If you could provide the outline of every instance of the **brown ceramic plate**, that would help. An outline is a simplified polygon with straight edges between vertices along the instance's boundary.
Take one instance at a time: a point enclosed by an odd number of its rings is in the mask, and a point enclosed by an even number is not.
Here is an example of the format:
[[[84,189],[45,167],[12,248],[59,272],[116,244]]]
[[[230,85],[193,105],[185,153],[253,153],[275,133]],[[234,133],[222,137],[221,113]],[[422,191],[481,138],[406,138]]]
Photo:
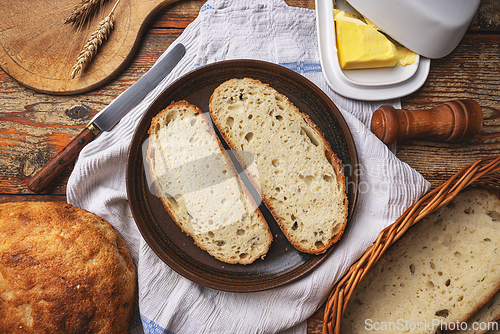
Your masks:
[[[224,81],[234,78],[250,77],[266,83],[289,98],[299,110],[309,115],[322,131],[337,155],[342,160],[348,186],[349,212],[350,217],[355,207],[357,188],[357,154],[351,134],[345,121],[335,105],[318,87],[302,76],[291,70],[275,64],[253,60],[230,60],[203,66],[179,78],[160,95],[145,113],[136,130],[129,153],[127,176],[127,191],[133,216],[144,239],[160,259],[181,275],[201,285],[219,290],[237,292],[251,292],[264,290],[283,285],[309,273],[331,253],[335,251],[335,244],[323,255],[312,255],[296,251],[286,239],[264,205],[260,206],[274,236],[273,242],[264,260],[258,260],[248,265],[233,265],[220,262],[196,246],[191,238],[184,234],[164,209],[160,201],[150,190],[143,159],[143,145],[148,138],[148,131],[152,118],[173,101],[185,100],[197,106],[204,112],[208,112],[209,99],[214,89]]]

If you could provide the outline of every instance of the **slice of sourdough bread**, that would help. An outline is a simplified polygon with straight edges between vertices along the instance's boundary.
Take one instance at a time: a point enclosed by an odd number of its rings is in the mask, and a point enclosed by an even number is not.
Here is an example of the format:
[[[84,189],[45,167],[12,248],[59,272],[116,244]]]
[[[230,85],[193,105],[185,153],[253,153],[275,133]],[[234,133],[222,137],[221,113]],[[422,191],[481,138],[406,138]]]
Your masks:
[[[469,334],[498,333],[500,333],[500,325],[496,322],[500,317],[500,290],[478,311],[463,324],[459,327],[455,328],[451,328],[446,331],[443,331],[444,334],[452,333]],[[496,219],[500,220],[500,216]]]
[[[500,287],[500,199],[498,194],[480,189],[473,189],[462,192],[444,207],[427,216],[406,232],[404,236],[392,246],[387,251],[361,281],[354,291],[348,303],[341,325],[342,334],[369,332],[385,329],[384,333],[435,333],[437,329],[449,329],[468,319],[494,295]]]
[[[345,180],[340,161],[331,149],[321,132],[306,114],[301,113],[286,97],[264,83],[249,78],[229,80],[217,87],[210,99],[209,110],[214,123],[243,166],[248,169],[249,177],[290,243],[299,251],[315,254],[323,253],[342,236],[347,220],[347,198],[345,190]],[[253,159],[255,168],[248,168],[249,155]]]
[[[173,219],[182,230],[193,238],[197,245],[219,260],[228,263],[248,264],[259,258],[263,258],[267,252],[272,240],[272,235],[265,220],[247,191],[243,187],[233,166],[207,119],[199,109],[185,101],[179,101],[171,104],[153,119],[149,131],[149,139],[147,159],[158,196]]]

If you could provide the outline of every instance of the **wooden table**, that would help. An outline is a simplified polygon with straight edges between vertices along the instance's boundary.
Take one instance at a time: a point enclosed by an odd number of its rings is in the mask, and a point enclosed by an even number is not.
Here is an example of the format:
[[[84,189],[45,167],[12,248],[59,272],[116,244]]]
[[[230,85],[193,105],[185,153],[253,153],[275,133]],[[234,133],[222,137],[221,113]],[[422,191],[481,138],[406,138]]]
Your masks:
[[[55,96],[37,93],[20,85],[0,69],[0,202],[49,200],[54,201],[65,201],[65,187],[71,168],[61,175],[46,193],[38,195],[32,194],[26,187],[27,180],[78,133],[94,115],[144,74],[164,51],[196,17],[205,0],[182,0],[166,8],[152,20],[131,63],[121,75],[107,85],[85,94],[70,96]],[[429,77],[423,87],[416,92],[402,99],[403,109],[429,109],[449,100],[468,98],[476,99],[483,108],[484,119],[482,131],[476,139],[460,143],[445,143],[416,139],[397,143],[397,156],[419,172],[435,187],[448,178],[462,167],[482,157],[500,156],[500,2],[496,0],[483,0],[470,28],[458,47],[449,56],[432,61]],[[308,320],[308,333],[322,333],[323,307]],[[288,5],[314,8],[314,0],[287,0]]]

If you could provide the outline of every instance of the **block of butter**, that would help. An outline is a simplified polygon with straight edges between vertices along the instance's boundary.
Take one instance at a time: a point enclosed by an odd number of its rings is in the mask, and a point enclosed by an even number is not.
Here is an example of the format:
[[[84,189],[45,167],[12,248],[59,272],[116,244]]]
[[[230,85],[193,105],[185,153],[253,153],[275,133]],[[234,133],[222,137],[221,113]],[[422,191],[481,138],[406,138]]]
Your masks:
[[[345,12],[347,11],[334,10],[334,16],[336,29],[337,49],[339,62],[342,69],[362,69],[371,68],[390,67],[398,65],[404,66],[412,64],[417,60],[417,54],[398,44],[392,41],[382,33],[371,23],[358,13],[354,11]]]

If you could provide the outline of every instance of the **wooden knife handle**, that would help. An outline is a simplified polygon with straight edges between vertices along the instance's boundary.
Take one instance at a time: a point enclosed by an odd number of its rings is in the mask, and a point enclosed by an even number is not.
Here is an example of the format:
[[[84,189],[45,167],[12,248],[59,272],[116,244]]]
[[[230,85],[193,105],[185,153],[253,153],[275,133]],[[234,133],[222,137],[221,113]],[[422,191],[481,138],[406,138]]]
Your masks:
[[[28,188],[35,193],[39,193],[45,190],[52,182],[70,163],[74,161],[82,149],[91,141],[96,137],[96,134],[87,128],[86,128],[76,137],[28,181]]]
[[[384,105],[378,108],[372,116],[371,127],[372,132],[387,145],[391,144],[397,140],[406,139],[416,137],[427,137],[446,142],[452,142],[466,140],[474,137],[481,131],[483,119],[482,110],[476,101],[468,99],[447,102],[432,109],[428,110],[424,110],[410,111],[402,109],[396,109],[389,105]]]

